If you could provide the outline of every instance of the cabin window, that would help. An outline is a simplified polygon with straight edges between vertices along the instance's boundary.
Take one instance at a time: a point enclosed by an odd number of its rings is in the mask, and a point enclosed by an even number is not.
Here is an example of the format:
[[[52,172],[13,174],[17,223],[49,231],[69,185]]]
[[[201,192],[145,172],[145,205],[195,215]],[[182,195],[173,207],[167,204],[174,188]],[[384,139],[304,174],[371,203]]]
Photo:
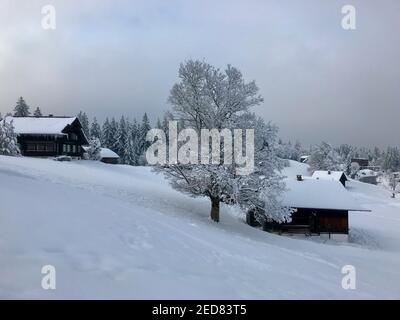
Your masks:
[[[39,151],[45,151],[45,144],[37,144],[36,146],[36,150]]]
[[[72,145],[72,152],[75,153],[76,153],[76,146],[74,145]]]
[[[63,153],[66,153],[67,151],[67,145],[65,144],[63,144]]]
[[[52,143],[48,143],[46,146],[46,151],[48,151],[53,152],[54,150],[54,144]]]
[[[78,140],[78,138],[77,134],[73,133],[70,134],[70,139],[72,140],[76,140],[74,141]]]
[[[67,153],[71,153],[71,145],[67,145]]]
[[[27,146],[27,151],[36,151],[36,145],[33,143],[28,143]]]

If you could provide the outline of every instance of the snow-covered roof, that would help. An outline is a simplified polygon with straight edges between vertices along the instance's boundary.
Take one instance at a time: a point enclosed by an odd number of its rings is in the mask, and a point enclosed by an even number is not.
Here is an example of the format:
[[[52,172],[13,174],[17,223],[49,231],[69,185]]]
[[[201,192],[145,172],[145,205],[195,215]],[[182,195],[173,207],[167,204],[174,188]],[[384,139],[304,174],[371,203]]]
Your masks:
[[[360,205],[342,185],[340,182],[325,180],[317,180],[308,178],[298,181],[294,178],[285,180],[287,190],[282,197],[282,203],[283,205],[295,208],[304,208],[327,209],[337,210],[360,211],[369,211]]]
[[[343,174],[344,175],[345,175],[346,179],[348,178],[346,176],[343,171],[315,171],[312,176],[313,179],[329,180],[334,181],[339,181]]]
[[[357,176],[360,177],[364,177],[377,176],[377,173],[375,171],[368,169],[362,169],[357,172]]]
[[[119,158],[118,154],[117,154],[113,151],[107,148],[101,148],[101,153],[100,151],[101,158]]]
[[[107,148],[101,148],[100,154],[101,158],[120,158],[117,153]],[[83,149],[87,152],[89,148],[89,146],[82,146]]]
[[[64,130],[67,125],[71,125],[76,119],[76,117],[13,117],[9,116],[4,119],[8,122],[13,122],[14,129],[15,133],[20,134],[51,134],[62,135]]]

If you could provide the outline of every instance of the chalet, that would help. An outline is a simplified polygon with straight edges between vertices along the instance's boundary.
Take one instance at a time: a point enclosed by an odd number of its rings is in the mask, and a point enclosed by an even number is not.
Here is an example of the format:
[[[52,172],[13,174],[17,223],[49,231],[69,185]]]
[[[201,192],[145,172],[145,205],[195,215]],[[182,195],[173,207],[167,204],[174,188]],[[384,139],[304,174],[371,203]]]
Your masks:
[[[342,171],[333,171],[327,170],[329,171],[315,171],[312,176],[312,179],[321,180],[337,181],[340,182],[345,188],[346,181],[348,181],[346,174]]]
[[[263,226],[264,230],[281,234],[302,234],[320,236],[326,238],[343,241],[347,241],[349,230],[349,223],[348,216],[350,211],[368,211],[357,203],[351,196],[347,190],[343,188],[340,182],[327,180],[305,179],[298,175],[297,179],[288,179],[285,181],[287,190],[284,194],[282,200],[282,204],[296,210],[292,215],[292,221],[287,223],[265,222]],[[253,226],[257,224],[249,212],[247,215],[247,222]]]
[[[369,166],[369,160],[366,158],[352,158],[351,161],[351,163],[357,163],[360,167],[360,169],[363,169]]]
[[[351,161],[352,165],[353,163],[357,163],[359,165],[359,169],[361,170],[365,170],[380,171],[382,167],[374,165],[370,165],[369,160],[365,158],[352,158]]]
[[[83,131],[80,121],[75,117],[57,117],[53,116],[43,117],[15,117],[7,116],[5,120],[13,123],[14,128],[21,151],[22,155],[26,156],[49,157],[53,157],[63,155],[74,157],[82,157],[83,153],[82,145],[87,145],[89,142]]]

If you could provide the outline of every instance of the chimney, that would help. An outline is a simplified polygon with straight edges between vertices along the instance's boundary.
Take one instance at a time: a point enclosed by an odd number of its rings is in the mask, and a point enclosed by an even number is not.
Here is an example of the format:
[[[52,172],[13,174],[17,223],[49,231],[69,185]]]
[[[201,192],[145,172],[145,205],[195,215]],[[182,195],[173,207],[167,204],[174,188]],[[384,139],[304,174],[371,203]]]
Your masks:
[[[303,181],[302,175],[297,175],[297,177],[296,175],[297,181]]]
[[[53,114],[49,114],[48,117],[52,118],[53,116]]]

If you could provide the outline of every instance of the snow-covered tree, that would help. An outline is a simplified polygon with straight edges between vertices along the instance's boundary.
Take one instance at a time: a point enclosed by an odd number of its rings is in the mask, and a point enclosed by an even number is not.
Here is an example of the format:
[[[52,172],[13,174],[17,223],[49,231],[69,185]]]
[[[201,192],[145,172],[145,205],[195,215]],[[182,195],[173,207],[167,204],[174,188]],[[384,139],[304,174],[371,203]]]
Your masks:
[[[253,173],[248,176],[239,178],[239,185],[236,196],[237,200],[241,207],[247,211],[253,212],[256,219],[262,224],[266,221],[286,222],[290,221],[293,210],[287,207],[281,206],[280,197],[285,190],[285,186],[282,175],[278,173],[282,170],[285,162],[277,156],[278,147],[277,138],[278,128],[269,123],[265,123],[261,118],[257,118],[253,115],[250,115],[245,126],[255,129],[255,168]]]
[[[299,141],[297,141],[294,145],[289,141],[288,143],[284,143],[282,140],[278,140],[277,149],[277,155],[282,159],[292,160],[299,161],[301,156],[304,154],[302,154],[303,152],[302,147]]]
[[[349,174],[351,178],[355,178],[355,177],[357,173],[360,169],[360,167],[359,163],[355,162],[353,162],[352,164],[351,162],[350,168],[350,172],[347,173]]]
[[[97,161],[101,159],[101,144],[99,139],[98,138],[94,138],[89,141],[89,147],[87,151],[88,156],[89,160],[95,160]]]
[[[396,147],[388,147],[383,156],[382,163],[382,169],[392,172],[399,171],[400,169],[400,150]]]
[[[128,152],[128,131],[129,125],[126,120],[124,116],[122,116],[119,122],[118,128],[117,131],[117,140],[115,145],[116,147],[116,151],[115,151],[120,157],[121,164],[122,163],[126,163],[126,160]]]
[[[87,114],[84,112],[80,111],[77,116],[82,126],[82,129],[86,136],[89,137],[90,137],[89,122]]]
[[[150,143],[146,140],[146,136],[150,129],[151,129],[150,122],[148,118],[147,113],[145,113],[142,119],[142,121],[138,131],[138,149],[139,157],[138,162],[139,160],[139,165],[146,165],[146,161],[145,156],[146,151],[150,145]]]
[[[201,129],[247,129],[256,127],[255,116],[249,113],[249,108],[259,105],[263,100],[254,81],[246,83],[240,71],[229,65],[224,72],[204,62],[190,60],[180,66],[179,73],[180,82],[173,86],[168,101],[173,107],[172,115],[182,126],[196,131],[200,138]],[[271,153],[272,161],[265,152],[266,159],[261,167],[256,169],[257,174],[237,175],[238,164],[228,164],[224,162],[225,144],[220,144],[219,164],[183,164],[179,163],[156,167],[156,171],[162,171],[175,189],[195,197],[206,197],[210,199],[211,205],[211,219],[219,222],[220,208],[220,202],[230,203],[235,202],[244,207],[259,206],[266,208],[265,213],[269,218],[289,216],[289,211],[281,207],[275,192],[277,190],[282,190],[283,184],[276,171],[278,160],[275,154]],[[255,143],[262,148],[268,148],[267,141],[263,143]],[[266,134],[257,131],[256,135],[262,135]],[[262,141],[262,137],[257,137],[256,141]],[[269,185],[272,190],[267,190]],[[257,193],[251,191],[257,189]]]
[[[4,120],[0,120],[0,155],[16,156],[20,155],[20,152],[17,140],[17,135],[15,134],[13,125],[12,121],[8,121],[7,119],[2,119]]]
[[[37,107],[34,112],[33,115],[36,117],[42,117],[42,113],[39,107]]]
[[[125,162],[123,163],[130,165],[134,165],[134,166],[138,164],[138,160],[136,146],[134,140],[133,140],[131,135],[128,135],[127,139],[127,143],[126,152],[124,158]]]
[[[102,137],[101,131],[101,128],[97,121],[96,117],[94,117],[93,121],[90,128],[90,137],[93,138],[98,138],[100,141]]]
[[[118,123],[115,119],[114,116],[111,120],[110,125],[110,139],[108,148],[110,148],[110,149],[118,154],[118,150],[119,144],[118,140],[119,136],[119,132]]]
[[[29,106],[28,106],[23,98],[24,97],[20,97],[14,109],[14,116],[17,117],[26,117],[30,115]]]
[[[112,135],[110,122],[108,118],[107,117],[104,123],[103,122],[102,131],[101,129],[102,136],[101,141],[103,146],[109,149],[112,144],[111,140]]]
[[[322,142],[321,144],[313,147],[311,154],[309,158],[308,163],[310,166],[310,170],[314,171],[317,170],[344,170],[344,165],[343,160],[338,153],[333,147],[332,145],[326,142]]]

